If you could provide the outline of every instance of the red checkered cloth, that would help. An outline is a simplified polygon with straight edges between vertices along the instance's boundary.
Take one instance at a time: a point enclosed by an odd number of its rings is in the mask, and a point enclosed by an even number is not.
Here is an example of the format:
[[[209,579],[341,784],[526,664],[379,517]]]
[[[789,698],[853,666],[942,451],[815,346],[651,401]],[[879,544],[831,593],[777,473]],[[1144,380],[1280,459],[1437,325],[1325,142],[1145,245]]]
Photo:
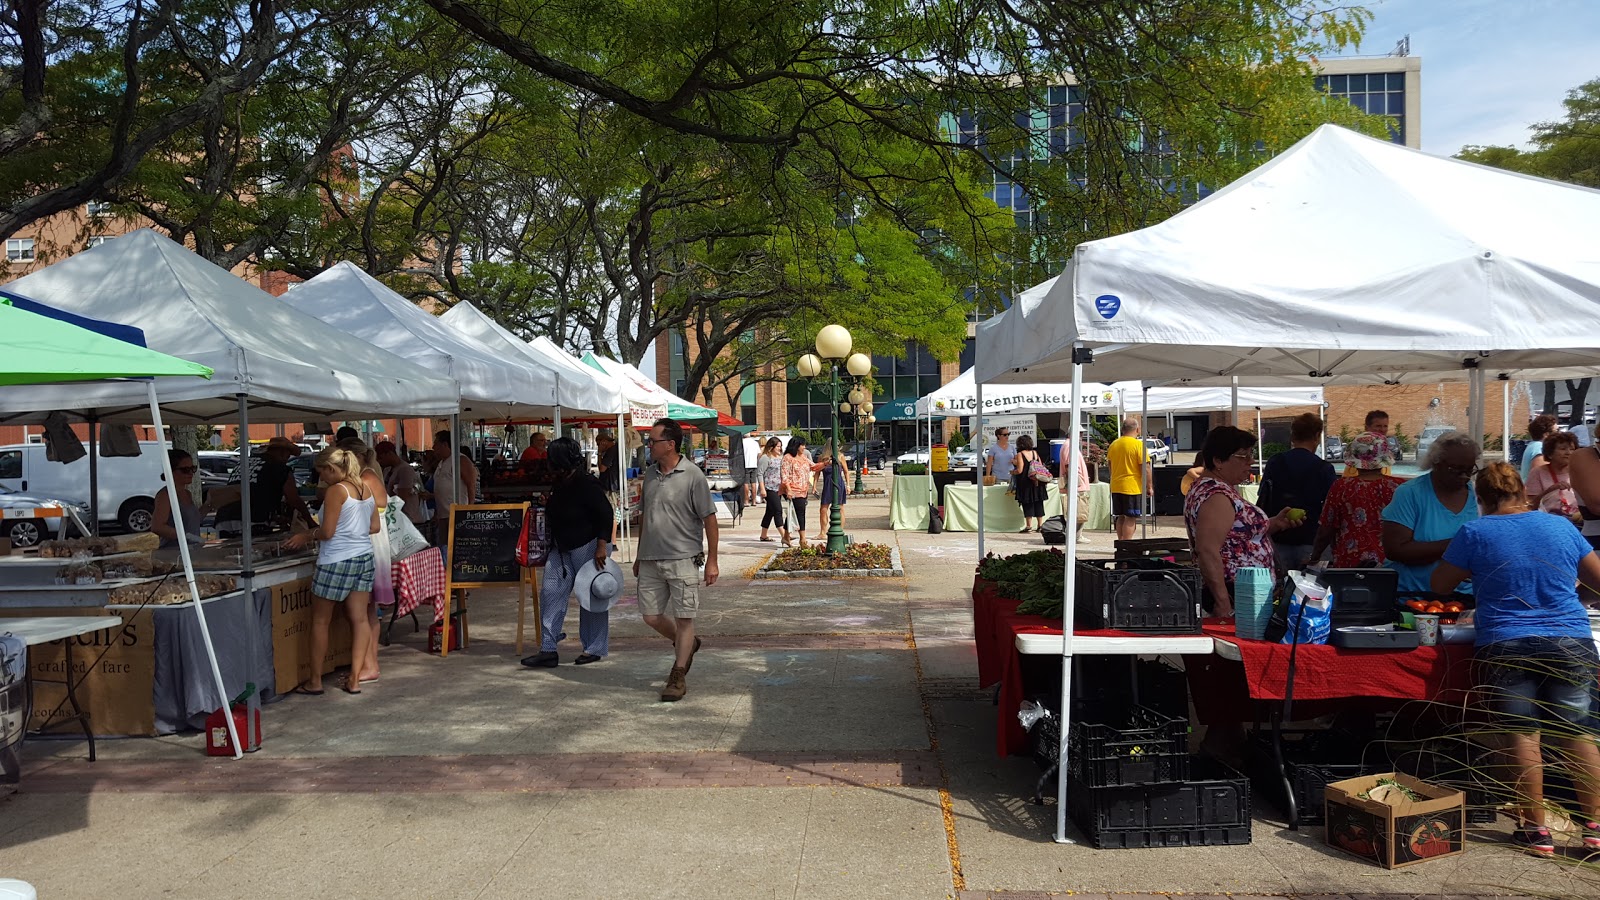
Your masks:
[[[434,606],[435,622],[442,621],[444,616],[447,579],[441,551],[437,548],[431,547],[392,564],[393,582],[397,599],[395,618],[408,615],[424,602],[429,602]]]

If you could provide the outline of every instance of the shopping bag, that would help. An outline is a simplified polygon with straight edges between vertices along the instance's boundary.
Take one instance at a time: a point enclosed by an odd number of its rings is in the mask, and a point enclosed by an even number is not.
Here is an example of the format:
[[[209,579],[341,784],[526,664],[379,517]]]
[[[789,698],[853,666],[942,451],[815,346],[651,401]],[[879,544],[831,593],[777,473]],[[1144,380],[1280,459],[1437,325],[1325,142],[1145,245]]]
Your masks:
[[[529,506],[525,515],[517,546],[516,557],[518,564],[524,568],[544,566],[548,554],[543,508]]]
[[[1327,644],[1330,636],[1332,599],[1330,589],[1315,578],[1299,572],[1290,572],[1293,588],[1286,605],[1286,630],[1280,642],[1287,644]]]
[[[397,561],[408,557],[429,547],[428,542],[404,513],[404,500],[391,494],[389,505],[385,509],[383,516],[383,529],[388,540],[392,559]]]

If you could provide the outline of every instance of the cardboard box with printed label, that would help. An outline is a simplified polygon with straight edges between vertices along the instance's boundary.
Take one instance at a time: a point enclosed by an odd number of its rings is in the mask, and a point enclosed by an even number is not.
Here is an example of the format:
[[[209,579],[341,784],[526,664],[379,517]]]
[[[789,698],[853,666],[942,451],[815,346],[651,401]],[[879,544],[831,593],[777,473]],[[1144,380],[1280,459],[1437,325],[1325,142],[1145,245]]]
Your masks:
[[[1327,784],[1325,791],[1326,844],[1391,869],[1464,852],[1465,798],[1462,792],[1439,787],[1405,774],[1389,773],[1357,777]]]

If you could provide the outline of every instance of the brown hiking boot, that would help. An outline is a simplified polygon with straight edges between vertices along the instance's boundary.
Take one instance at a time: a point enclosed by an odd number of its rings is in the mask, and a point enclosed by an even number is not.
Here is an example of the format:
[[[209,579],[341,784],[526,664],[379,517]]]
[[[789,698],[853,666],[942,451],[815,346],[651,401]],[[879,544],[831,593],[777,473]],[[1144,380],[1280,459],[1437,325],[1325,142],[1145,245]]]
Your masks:
[[[666,702],[674,702],[684,697],[686,693],[686,668],[674,666],[671,671],[661,694],[661,701]]]

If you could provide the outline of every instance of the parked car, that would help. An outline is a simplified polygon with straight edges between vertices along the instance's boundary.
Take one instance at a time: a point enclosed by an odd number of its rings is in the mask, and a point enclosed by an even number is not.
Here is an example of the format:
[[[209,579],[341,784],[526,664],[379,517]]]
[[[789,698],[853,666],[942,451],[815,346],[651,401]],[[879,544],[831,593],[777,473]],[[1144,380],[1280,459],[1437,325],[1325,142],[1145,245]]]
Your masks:
[[[1344,454],[1344,446],[1341,438],[1337,436],[1327,436],[1325,446],[1326,458],[1331,461],[1342,461]]]
[[[1454,426],[1442,425],[1425,426],[1418,438],[1416,448],[1416,455],[1419,460],[1424,458],[1434,441],[1456,430]],[[1398,447],[1394,447],[1395,460],[1399,461],[1402,457]]]
[[[859,467],[860,460],[865,457],[868,470],[875,470],[884,468],[888,458],[888,450],[885,441],[858,441],[845,446],[845,458],[852,471]]]
[[[199,451],[197,465],[203,490],[228,484],[238,466],[238,454],[234,451]]]
[[[130,457],[101,457],[98,462],[99,516],[103,524],[114,524],[128,532],[144,532],[150,529],[155,493],[163,484],[162,454],[167,448],[163,442],[141,441],[141,455]],[[55,498],[87,509],[89,497],[89,457],[85,456],[69,464],[48,461],[44,443],[0,446],[0,487],[38,497]]]
[[[60,509],[69,505],[62,501],[14,491],[0,486],[0,511],[6,511],[6,516],[0,523],[0,537],[9,538],[13,547],[18,549],[34,547],[44,540],[58,538],[67,520],[63,516],[25,517],[12,518],[21,511],[43,509]],[[85,502],[76,504],[82,513],[87,514],[89,505]]]
[[[978,455],[975,449],[968,447],[950,452],[949,464],[952,469],[973,469],[978,467]]]
[[[1171,450],[1161,438],[1148,437],[1144,438],[1147,453],[1152,464],[1165,464],[1169,462],[1171,457]]]
[[[926,465],[930,460],[930,452],[928,447],[918,446],[897,456],[895,460],[896,465],[919,464]]]

